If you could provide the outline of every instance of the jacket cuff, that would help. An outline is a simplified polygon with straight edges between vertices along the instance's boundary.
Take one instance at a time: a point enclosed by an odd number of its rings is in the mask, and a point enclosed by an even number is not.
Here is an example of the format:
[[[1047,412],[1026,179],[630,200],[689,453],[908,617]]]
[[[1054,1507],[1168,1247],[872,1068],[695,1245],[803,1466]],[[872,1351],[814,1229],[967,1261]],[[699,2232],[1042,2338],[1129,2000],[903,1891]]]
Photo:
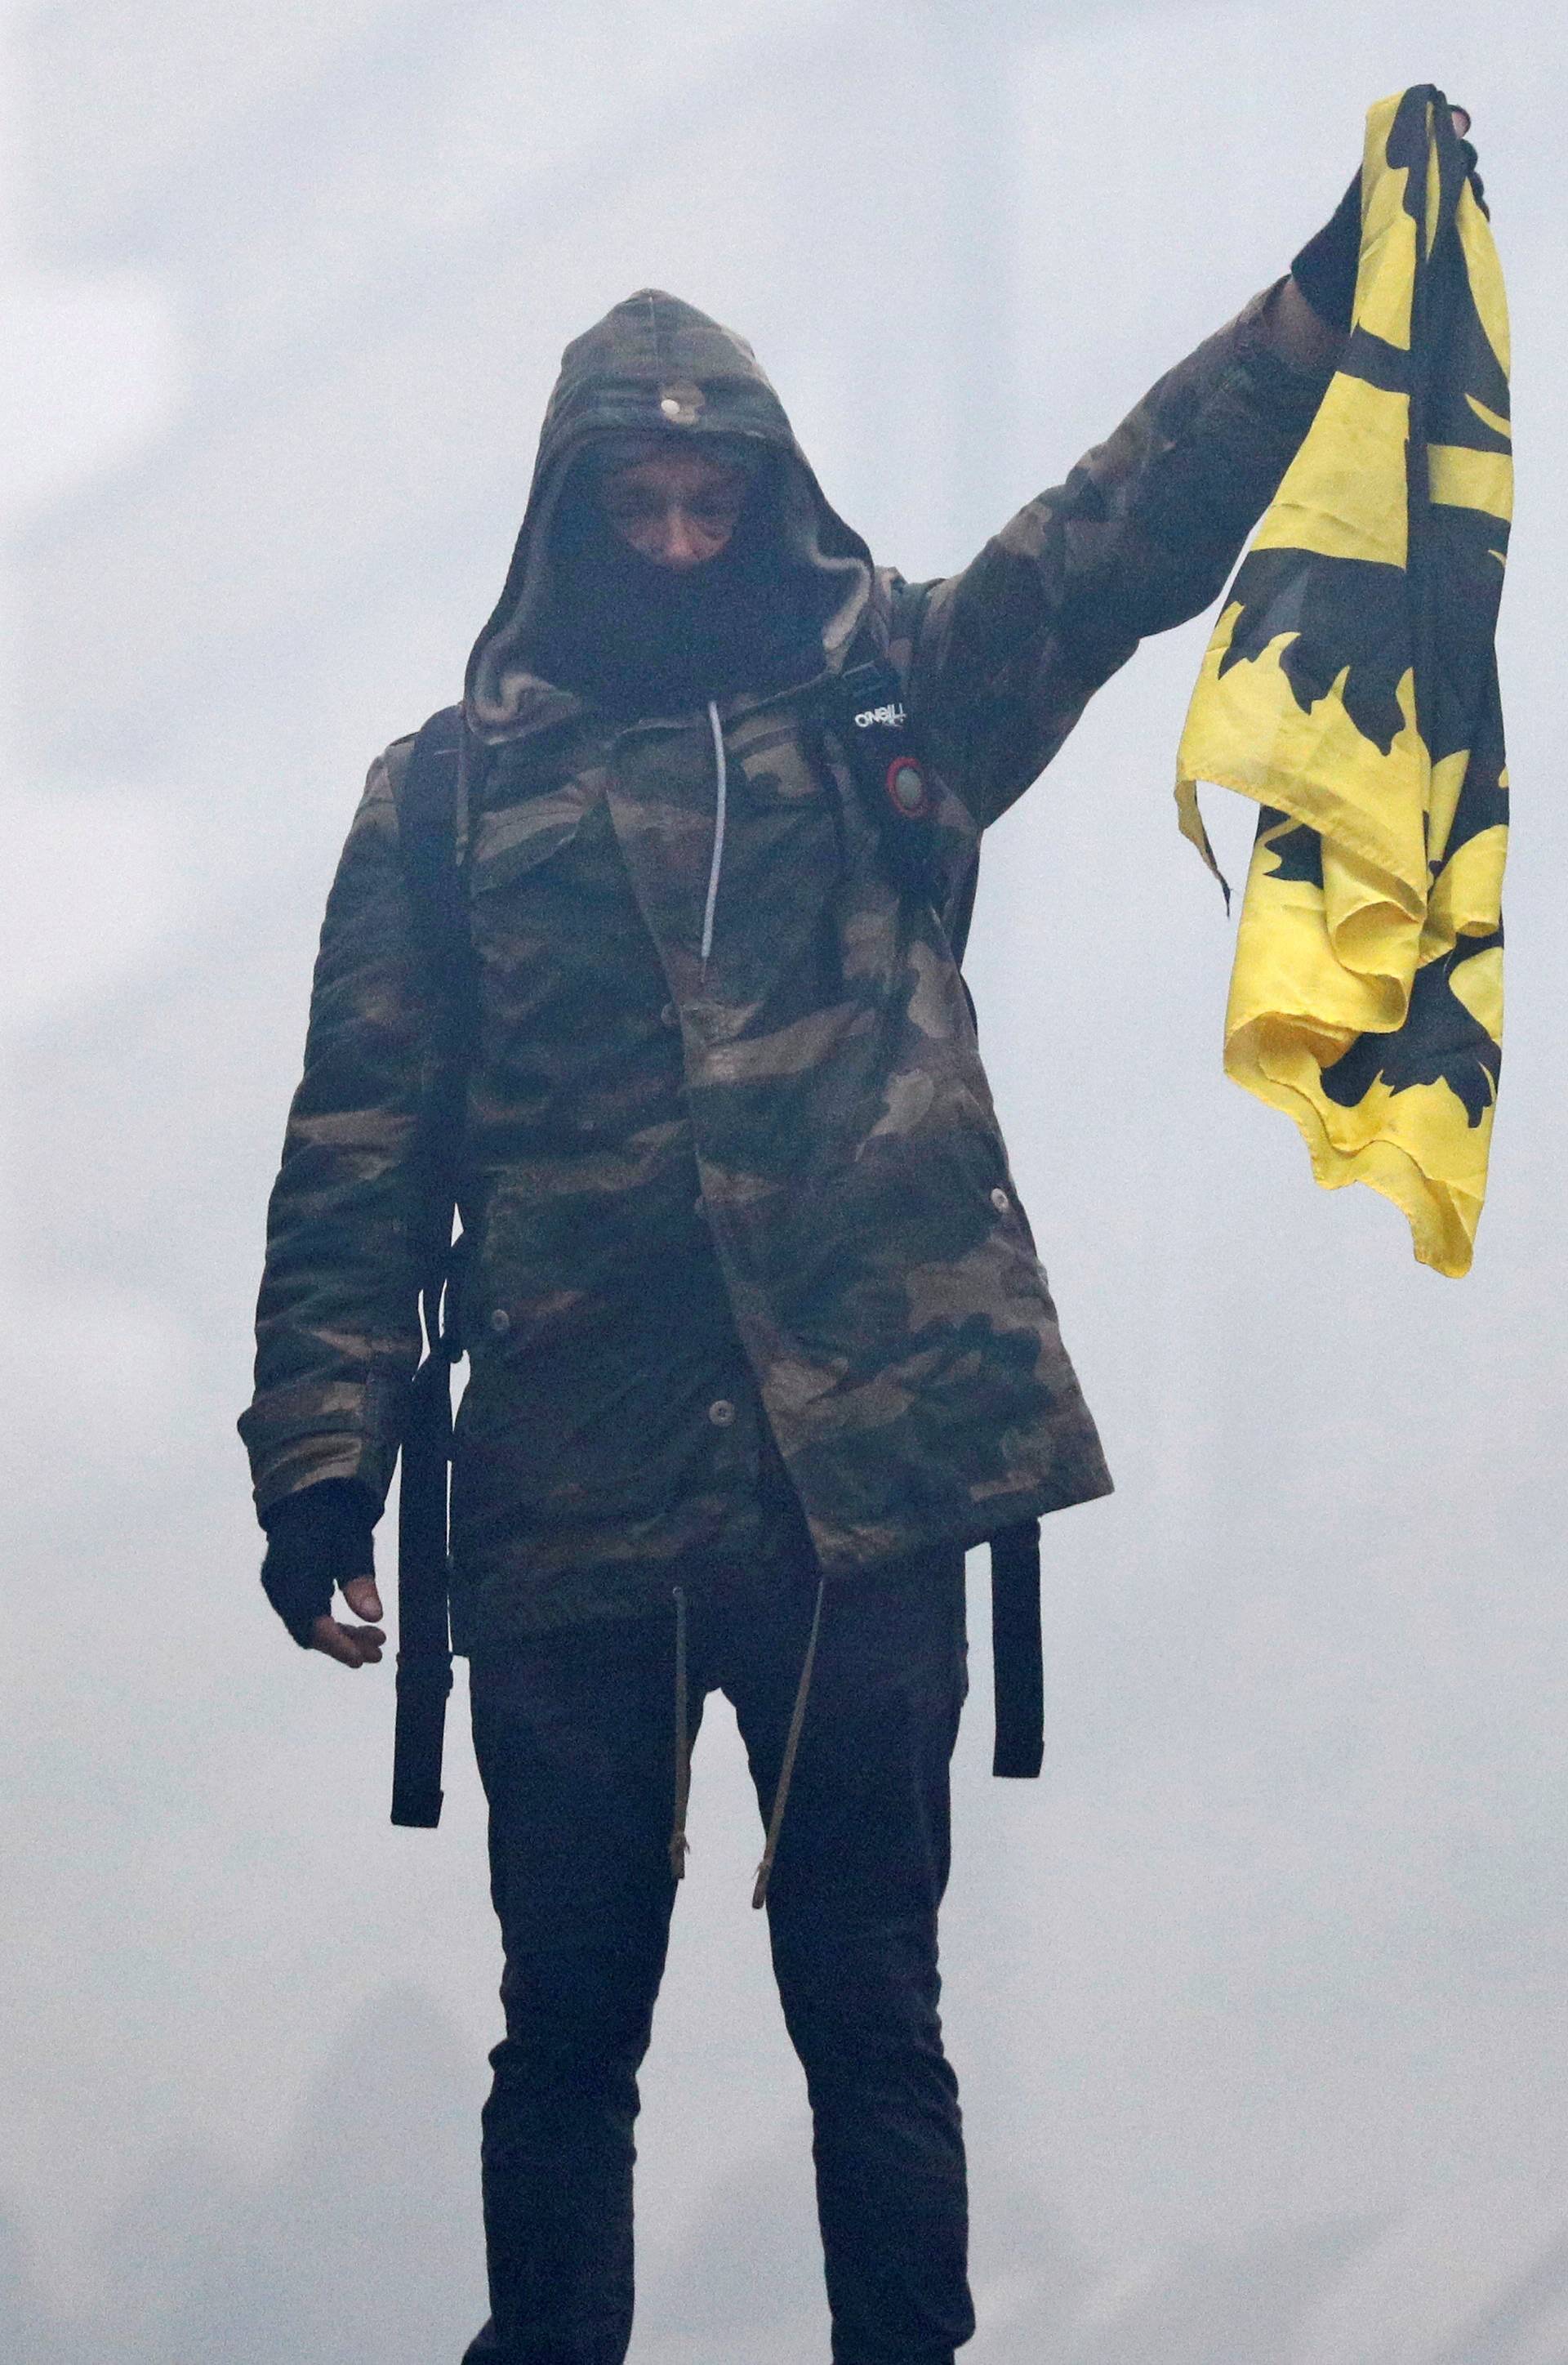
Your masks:
[[[260,1577],[267,1598],[297,1644],[309,1648],[315,1620],[330,1612],[336,1586],[362,1575],[374,1575],[373,1528],[377,1509],[367,1489],[350,1480],[325,1480],[274,1503],[263,1516],[268,1541]]]
[[[1353,302],[1359,265],[1361,229],[1361,175],[1358,170],[1328,222],[1297,252],[1291,264],[1292,275],[1302,295],[1323,323],[1344,335],[1352,326]]]
[[[1304,438],[1339,365],[1338,353],[1318,364],[1286,358],[1270,330],[1272,308],[1288,281],[1283,276],[1260,294],[1248,309],[1246,336],[1239,359],[1256,403],[1297,443]]]

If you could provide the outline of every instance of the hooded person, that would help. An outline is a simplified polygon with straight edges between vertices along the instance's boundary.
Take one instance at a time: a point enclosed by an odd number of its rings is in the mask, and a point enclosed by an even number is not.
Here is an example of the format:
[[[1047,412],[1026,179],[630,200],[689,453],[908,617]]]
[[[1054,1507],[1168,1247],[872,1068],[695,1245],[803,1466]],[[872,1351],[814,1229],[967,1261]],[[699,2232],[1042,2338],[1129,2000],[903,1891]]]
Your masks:
[[[579,692],[622,717],[680,712],[715,696],[767,692],[821,673],[826,648],[841,649],[857,617],[871,571],[868,551],[829,508],[775,394],[746,342],[675,297],[647,290],[626,300],[568,348],[546,412],[531,493],[506,582],[468,667],[465,716],[478,735],[490,742],[521,727],[543,683]],[[644,555],[615,530],[602,497],[605,478],[661,453],[684,453],[737,471],[745,492],[735,529],[706,564],[680,571]]]
[[[566,353],[506,586],[466,669],[454,847],[475,959],[474,1040],[456,1166],[467,1253],[460,1321],[470,1361],[452,1470],[454,1620],[465,1647],[506,1967],[482,2161],[492,2317],[466,2355],[520,2365],[620,2365],[631,2330],[633,2122],[684,1844],[689,1748],[710,1689],[734,1701],[766,1820],[769,1940],[789,2029],[807,2072],[835,2365],[944,2365],[971,2332],[960,2115],[937,2020],[936,1918],[948,1868],[948,1766],[966,1686],[962,1557],[971,1543],[1110,1487],[1007,1160],[950,939],[980,834],[1025,790],[1137,641],[1212,600],[1311,421],[1336,344],[1284,281],[1177,366],[1060,488],[1030,502],[959,575],[912,591],[830,508],[749,345],[682,301],[646,290],[620,304]],[[253,1404],[241,1421],[269,1545],[263,1580],[295,1637],[354,1664],[380,1656],[381,1631],[330,1617],[334,1584],[373,1619],[371,1530],[390,1480],[417,1352],[418,1143],[432,1077],[432,1020],[398,843],[408,739],[374,764],[327,909],[302,1081],[272,1203]],[[930,860],[902,876],[857,764],[843,683],[874,659],[920,745],[914,781]],[[634,509],[647,499],[714,504],[674,551]]]
[[[783,457],[733,437],[710,436],[700,454],[681,454],[685,439],[668,430],[663,434],[592,436],[565,465],[558,496],[536,531],[545,541],[545,561],[507,617],[487,652],[486,676],[512,651],[523,656],[532,677],[567,689],[621,721],[704,707],[708,698],[774,690],[805,680],[822,669],[821,587],[812,566],[784,537]],[[678,566],[642,551],[613,517],[620,487],[678,455],[693,461],[722,522],[713,555]]]

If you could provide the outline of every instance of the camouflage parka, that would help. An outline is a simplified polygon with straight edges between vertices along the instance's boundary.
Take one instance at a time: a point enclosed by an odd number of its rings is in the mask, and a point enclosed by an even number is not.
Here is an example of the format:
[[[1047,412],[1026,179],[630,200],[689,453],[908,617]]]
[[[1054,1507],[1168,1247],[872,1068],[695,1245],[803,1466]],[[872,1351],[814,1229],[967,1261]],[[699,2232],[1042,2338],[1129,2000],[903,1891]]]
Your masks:
[[[462,1327],[470,1357],[453,1472],[454,1553],[470,1633],[498,1635],[664,1597],[676,1560],[755,1556],[768,1473],[785,1484],[830,1579],[949,1545],[956,1548],[1111,1487],[1008,1163],[941,906],[892,880],[876,819],[821,717],[823,686],[868,644],[891,658],[925,759],[944,877],[956,887],[983,831],[1048,764],[1094,690],[1148,634],[1182,622],[1212,600],[1311,420],[1322,385],[1284,366],[1262,335],[1263,296],[1170,373],[1059,488],[1031,501],[962,572],[932,587],[913,645],[889,637],[896,580],[828,505],[749,346],[675,297],[644,291],[569,346],[547,413],[531,496],[505,588],[467,667],[457,844],[477,966],[476,1033],[458,1170],[468,1261]],[[432,1085],[432,1026],[399,858],[396,789],[412,743],[402,740],[373,765],[327,907],[301,1082],[271,1204],[253,1404],[241,1419],[260,1509],[323,1478],[359,1480],[378,1503],[390,1483],[419,1338],[415,1284],[420,1123]],[[530,668],[552,594],[551,520],[574,462],[596,437],[648,432],[748,439],[774,456],[787,549],[811,581],[821,655],[788,689],[732,695],[695,711],[615,720]]]

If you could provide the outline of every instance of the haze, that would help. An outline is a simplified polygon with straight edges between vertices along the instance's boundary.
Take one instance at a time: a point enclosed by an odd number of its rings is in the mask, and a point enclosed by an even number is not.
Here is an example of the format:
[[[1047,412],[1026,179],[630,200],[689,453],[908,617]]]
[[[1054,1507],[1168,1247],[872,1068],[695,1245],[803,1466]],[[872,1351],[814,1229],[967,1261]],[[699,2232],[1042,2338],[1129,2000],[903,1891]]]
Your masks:
[[[455,693],[501,578],[561,345],[631,288],[663,284],[748,334],[830,496],[880,557],[918,577],[960,563],[1111,428],[1145,385],[1282,269],[1357,163],[1364,107],[1431,79],[1472,108],[1515,317],[1520,494],[1501,664],[1518,801],[1508,895],[1510,1007],[1492,1188],[1470,1279],[1417,1268],[1402,1218],[1367,1192],[1317,1193],[1294,1131],[1220,1073],[1230,933],[1212,882],[1177,836],[1170,790],[1180,725],[1208,624],[1142,651],[991,844],[969,964],[982,1040],[1066,1329],[1120,1491],[1047,1525],[1047,1759],[1030,1787],[989,1780],[990,1701],[982,1571],[975,1568],[973,1688],[957,1775],[957,1873],[945,1927],[951,2050],[964,2083],[974,2174],[980,2365],[1560,2365],[1568,2353],[1568,1891],[1562,1496],[1564,576],[1562,11],[1406,5],[63,0],[0,16],[6,206],[5,1575],[0,2352],[38,2365],[429,2365],[453,2359],[482,2315],[476,2114],[499,2027],[479,1795],[456,1702],[445,1819],[437,1835],[387,1824],[390,1669],[352,1678],[288,1643],[256,1584],[258,1547],[233,1420],[246,1395],[265,1197],[296,1078],[316,933],[335,855],[371,757]],[[825,2350],[802,2089],[748,1906],[756,1813],[727,1709],[710,1716],[698,1756],[690,1876],[648,2067],[640,2181],[643,2302],[634,2365],[791,2365]],[[1212,825],[1234,858],[1251,824],[1211,791]]]

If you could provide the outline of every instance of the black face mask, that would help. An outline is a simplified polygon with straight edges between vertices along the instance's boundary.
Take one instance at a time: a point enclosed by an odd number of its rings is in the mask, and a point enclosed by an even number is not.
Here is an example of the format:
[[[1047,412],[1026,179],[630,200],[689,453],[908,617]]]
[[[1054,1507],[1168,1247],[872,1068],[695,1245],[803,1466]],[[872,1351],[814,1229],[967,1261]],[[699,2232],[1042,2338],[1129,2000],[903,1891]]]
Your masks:
[[[778,532],[778,475],[767,465],[753,481],[731,541],[717,556],[690,569],[669,568],[634,550],[611,526],[600,508],[596,475],[580,463],[564,489],[552,531],[549,604],[529,650],[530,665],[546,678],[622,717],[674,713],[744,690],[763,693],[811,678],[823,667],[822,642],[806,570],[787,559]]]

